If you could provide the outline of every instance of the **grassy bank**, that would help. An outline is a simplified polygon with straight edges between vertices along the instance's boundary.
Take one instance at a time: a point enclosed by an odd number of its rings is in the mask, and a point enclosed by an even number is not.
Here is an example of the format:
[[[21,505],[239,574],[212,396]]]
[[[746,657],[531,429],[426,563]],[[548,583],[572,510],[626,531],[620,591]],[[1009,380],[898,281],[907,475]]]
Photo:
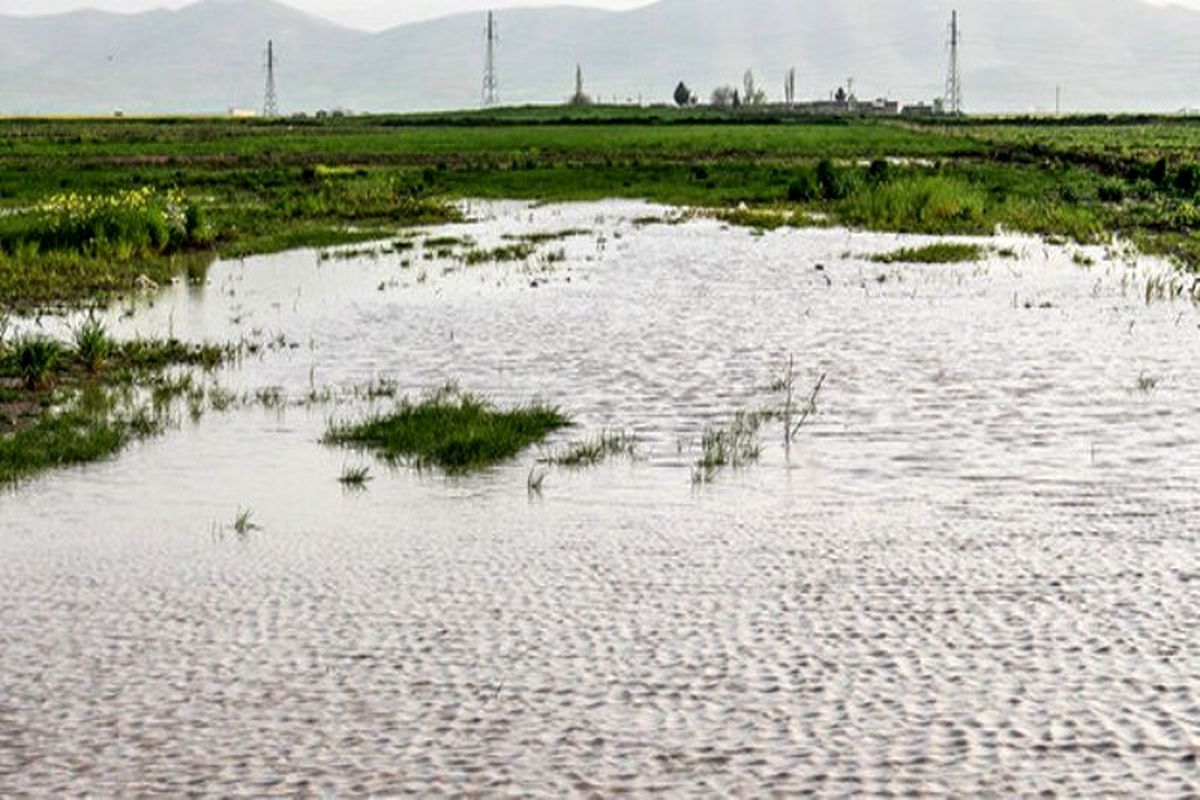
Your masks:
[[[863,228],[918,233],[990,233],[996,226],[1093,242],[1117,232],[1153,252],[1172,253],[1190,267],[1200,263],[1200,218],[1195,205],[1200,186],[1200,126],[1188,120],[967,121],[918,123],[877,120],[815,120],[704,110],[599,108],[574,110],[552,108],[510,109],[452,114],[268,121],[194,120],[11,120],[0,124],[0,305],[10,308],[90,298],[182,278],[202,279],[205,262],[217,254],[233,256],[386,237],[401,227],[454,219],[453,200],[468,197],[529,199],[539,201],[639,198],[670,204],[768,212],[731,220],[761,224],[811,224],[812,216]],[[124,213],[129,198],[144,198],[138,214]],[[66,206],[85,208],[82,219],[66,218]]]

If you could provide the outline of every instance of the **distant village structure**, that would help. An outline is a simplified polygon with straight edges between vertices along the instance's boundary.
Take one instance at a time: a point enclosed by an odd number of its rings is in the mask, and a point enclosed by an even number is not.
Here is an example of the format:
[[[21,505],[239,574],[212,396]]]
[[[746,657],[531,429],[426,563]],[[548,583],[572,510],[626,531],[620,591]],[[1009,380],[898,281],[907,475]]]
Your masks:
[[[749,113],[768,112],[773,116],[785,115],[806,116],[921,117],[952,115],[957,116],[963,113],[962,82],[959,54],[961,38],[957,9],[952,14],[949,26],[949,60],[944,96],[932,100],[908,104],[884,97],[862,101],[855,95],[853,79],[849,79],[844,87],[838,87],[826,100],[796,101],[796,71],[793,67],[787,72],[784,82],[784,102],[770,103],[766,101],[765,93],[755,87],[753,73],[747,70],[742,91],[730,86],[721,86],[713,91],[710,103],[713,107],[745,110]],[[674,93],[675,104],[682,106],[697,105],[697,99],[682,81]]]
[[[957,10],[952,12],[949,28],[949,60],[944,97],[908,104],[886,97],[862,100],[855,94],[853,77],[832,92],[827,99],[801,101],[797,100],[797,70],[791,67],[784,77],[783,102],[770,102],[765,91],[757,85],[753,71],[746,70],[741,87],[726,85],[713,89],[708,106],[741,111],[748,114],[761,113],[775,117],[790,116],[925,117],[962,114],[962,82],[959,58],[960,31]],[[499,105],[499,73],[497,61],[498,27],[494,12],[489,11],[484,31],[486,43],[481,103],[485,108]],[[273,40],[268,40],[265,55],[265,90],[261,116],[268,119],[280,116],[276,83],[277,60]],[[582,65],[576,65],[575,90],[568,103],[576,107],[592,105],[594,99],[585,92]],[[680,107],[699,106],[701,101],[682,80],[673,92],[673,101]],[[228,116],[238,118],[258,116],[254,110],[237,107],[229,109]],[[328,112],[317,112],[317,118],[328,116]],[[334,112],[335,117],[346,112]]]

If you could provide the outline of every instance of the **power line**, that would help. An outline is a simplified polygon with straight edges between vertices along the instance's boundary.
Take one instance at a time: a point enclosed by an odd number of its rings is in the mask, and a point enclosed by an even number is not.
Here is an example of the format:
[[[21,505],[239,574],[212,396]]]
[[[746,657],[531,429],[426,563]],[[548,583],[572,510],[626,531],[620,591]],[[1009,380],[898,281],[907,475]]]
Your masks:
[[[487,18],[486,39],[487,43],[484,75],[483,82],[483,106],[488,107],[497,105],[499,84],[496,66],[496,44],[498,40],[497,30],[493,12],[489,10]]]
[[[273,45],[273,40],[269,40],[266,55],[266,81],[263,116],[267,118],[273,118],[279,116],[275,76],[275,63]]]

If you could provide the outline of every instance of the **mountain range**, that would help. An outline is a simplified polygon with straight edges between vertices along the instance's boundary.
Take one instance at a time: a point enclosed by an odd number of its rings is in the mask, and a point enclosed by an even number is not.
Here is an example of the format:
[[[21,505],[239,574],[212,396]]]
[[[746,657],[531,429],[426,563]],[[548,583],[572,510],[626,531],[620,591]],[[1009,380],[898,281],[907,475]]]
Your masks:
[[[681,79],[703,98],[718,84],[740,84],[744,72],[751,68],[772,99],[781,97],[784,72],[795,66],[801,98],[823,98],[852,79],[859,98],[888,96],[905,101],[929,100],[942,94],[948,62],[948,25],[952,5],[958,9],[963,32],[960,53],[966,110],[979,112],[1053,110],[1057,88],[1066,111],[1173,111],[1200,104],[1200,12],[1132,0],[764,0],[663,0],[639,9],[615,12],[565,6],[510,10],[498,15],[497,59],[502,103],[558,103],[573,93],[576,65],[582,65],[586,91],[599,100],[666,102]],[[0,114],[67,113],[215,113],[262,106],[266,41],[275,41],[280,108],[285,112],[343,109],[355,111],[435,110],[478,106],[485,50],[485,20],[482,14],[460,14],[372,33],[340,26],[271,0],[202,0],[181,9],[129,14],[84,11],[36,17],[0,17]]]

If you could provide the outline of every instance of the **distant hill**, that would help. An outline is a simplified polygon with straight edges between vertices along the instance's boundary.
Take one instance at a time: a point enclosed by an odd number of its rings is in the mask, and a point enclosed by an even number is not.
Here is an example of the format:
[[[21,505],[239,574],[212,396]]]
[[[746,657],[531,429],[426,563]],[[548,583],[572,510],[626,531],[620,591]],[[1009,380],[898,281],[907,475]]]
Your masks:
[[[263,53],[268,37],[276,41],[280,102],[284,111],[342,108],[359,111],[465,108],[478,104],[483,60],[483,18],[480,14],[458,15],[372,34],[344,28],[270,0],[203,0],[180,10],[121,15],[90,11],[32,18],[0,17],[0,113],[221,112],[233,107],[258,108],[263,100]],[[771,96],[779,98],[785,70],[797,67],[801,97],[824,97],[852,77],[860,98],[888,95],[907,101],[930,99],[942,92],[946,61],[946,28],[952,3],[945,0],[664,0],[626,13],[563,7],[514,10],[499,15],[501,100],[508,103],[556,102],[571,95],[576,63],[583,65],[587,90],[598,98],[665,102],[680,79],[704,97],[719,83],[737,83],[750,67]],[[1173,110],[1200,105],[1200,12],[1131,0],[959,0],[964,37],[962,58],[968,111],[1052,110],[1056,84],[1062,87],[1065,110]]]

